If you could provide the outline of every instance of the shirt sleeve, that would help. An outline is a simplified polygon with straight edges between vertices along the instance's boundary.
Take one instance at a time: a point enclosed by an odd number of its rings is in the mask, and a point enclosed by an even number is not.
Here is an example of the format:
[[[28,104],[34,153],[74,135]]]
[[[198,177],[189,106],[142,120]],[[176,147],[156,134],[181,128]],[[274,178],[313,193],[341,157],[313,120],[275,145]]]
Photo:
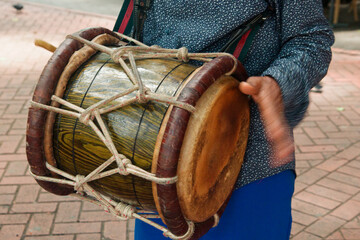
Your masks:
[[[285,115],[288,122],[291,127],[295,127],[303,118],[309,103],[309,91],[313,87],[326,75],[331,58],[331,47],[334,41],[333,33],[326,19],[323,14],[323,9],[321,5],[321,1],[315,0],[309,0],[305,1],[299,0],[274,0],[272,3],[275,10],[276,25],[280,35],[281,43],[281,49],[277,57],[272,63],[269,68],[264,71],[262,75],[273,77],[279,85],[282,93],[285,110]]]

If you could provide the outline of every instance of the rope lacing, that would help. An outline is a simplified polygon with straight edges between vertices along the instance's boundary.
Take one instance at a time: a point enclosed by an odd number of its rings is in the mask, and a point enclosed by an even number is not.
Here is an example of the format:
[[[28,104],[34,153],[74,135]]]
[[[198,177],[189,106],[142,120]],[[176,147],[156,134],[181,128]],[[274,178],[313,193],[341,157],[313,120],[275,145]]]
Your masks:
[[[101,206],[108,212],[123,220],[131,218],[137,218],[163,231],[165,236],[175,239],[187,239],[191,237],[195,230],[195,226],[193,222],[187,222],[189,227],[187,233],[183,236],[177,236],[173,234],[165,228],[151,221],[147,220],[144,216],[137,214],[138,210],[132,206],[121,202],[117,202],[96,192],[88,183],[92,181],[116,174],[126,175],[131,174],[159,184],[174,184],[177,180],[177,176],[166,178],[160,178],[132,164],[130,160],[123,155],[118,153],[108,130],[101,116],[101,115],[129,105],[135,103],[143,104],[149,101],[154,101],[171,105],[175,107],[181,108],[192,113],[195,111],[195,107],[189,104],[179,101],[174,97],[156,93],[152,91],[144,85],[135,63],[135,59],[164,58],[176,58],[181,61],[186,62],[190,60],[195,60],[207,62],[216,57],[225,56],[231,57],[234,61],[234,65],[231,71],[225,75],[230,75],[234,73],[237,67],[237,60],[233,55],[226,53],[189,53],[187,48],[183,47],[179,49],[166,49],[155,46],[150,47],[127,36],[119,33],[115,33],[122,39],[126,39],[135,43],[138,46],[126,46],[118,48],[110,48],[85,39],[76,34],[67,36],[89,46],[94,49],[109,54],[115,63],[119,63],[130,80],[134,84],[131,88],[116,94],[106,99],[100,101],[85,109],[75,105],[57,96],[53,95],[51,100],[69,108],[71,110],[66,110],[60,107],[51,106],[31,101],[31,106],[76,118],[82,123],[92,128],[100,139],[111,152],[112,156],[102,164],[86,176],[80,175],[73,176],[45,162],[46,167],[51,171],[68,179],[64,179],[44,176],[39,176],[30,171],[31,175],[38,180],[71,185],[77,193],[71,195]],[[117,168],[105,171],[104,170],[114,162],[116,162]],[[214,227],[218,224],[219,218],[216,213],[214,216]],[[131,68],[124,62],[127,58],[130,62]],[[110,104],[115,100],[119,101],[115,104]],[[124,100],[124,96],[130,96]],[[95,119],[98,125],[94,123]]]
[[[193,222],[189,221],[187,221],[188,226],[188,230],[187,231],[183,236],[179,236],[175,235],[168,230],[163,232],[163,235],[166,237],[168,237],[175,240],[184,240],[188,239],[194,234],[195,230],[195,224]]]
[[[75,181],[74,190],[78,192],[84,192],[84,188],[83,184],[85,183],[84,181],[85,177],[82,175],[76,175],[75,177]]]
[[[121,215],[121,217],[126,218],[128,219],[133,217],[133,215],[136,211],[136,210],[133,206],[120,202],[116,205],[115,210],[118,211],[119,215]]]

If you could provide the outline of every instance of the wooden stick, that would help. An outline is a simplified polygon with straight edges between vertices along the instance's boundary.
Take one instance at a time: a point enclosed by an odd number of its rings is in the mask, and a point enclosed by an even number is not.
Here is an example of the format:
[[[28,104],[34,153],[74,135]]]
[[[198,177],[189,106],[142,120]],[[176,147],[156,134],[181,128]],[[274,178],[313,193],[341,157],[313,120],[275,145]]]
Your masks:
[[[43,40],[39,39],[35,39],[34,43],[35,45],[43,48],[51,52],[54,52],[56,49],[56,47],[49,43]]]

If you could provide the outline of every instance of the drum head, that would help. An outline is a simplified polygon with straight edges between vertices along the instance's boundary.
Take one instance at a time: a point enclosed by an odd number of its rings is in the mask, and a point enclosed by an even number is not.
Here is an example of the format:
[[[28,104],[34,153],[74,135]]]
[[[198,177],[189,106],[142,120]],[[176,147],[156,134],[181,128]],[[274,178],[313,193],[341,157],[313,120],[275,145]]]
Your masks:
[[[249,118],[248,98],[240,92],[238,88],[239,82],[232,77],[224,76],[212,84],[209,88],[201,97],[196,105],[196,111],[191,115],[185,135],[178,165],[178,175],[177,190],[181,208],[185,217],[195,222],[203,222],[212,216],[218,211],[229,195],[238,176],[243,159],[246,146],[248,132]]]
[[[196,110],[192,113],[178,107],[170,106],[164,118],[157,138],[152,165],[152,171],[157,177],[166,178],[177,176],[178,180],[176,184],[169,184],[165,185],[152,183],[155,204],[159,214],[164,222],[172,233],[178,236],[184,235],[189,230],[187,221],[195,222],[202,229],[209,229],[215,221],[213,215],[221,216],[222,210],[226,204],[226,200],[230,196],[239,173],[247,142],[249,123],[249,113],[248,98],[238,90],[239,81],[244,81],[248,78],[246,72],[240,63],[235,63],[232,57],[223,56],[214,59],[201,67],[186,81],[176,95],[177,100],[195,106]],[[228,76],[230,71],[233,76]]]

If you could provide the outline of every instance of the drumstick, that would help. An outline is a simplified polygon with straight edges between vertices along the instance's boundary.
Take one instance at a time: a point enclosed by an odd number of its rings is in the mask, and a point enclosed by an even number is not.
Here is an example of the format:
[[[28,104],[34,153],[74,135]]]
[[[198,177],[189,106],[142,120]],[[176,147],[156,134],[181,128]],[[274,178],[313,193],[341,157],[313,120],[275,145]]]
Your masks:
[[[35,45],[43,48],[51,52],[54,52],[56,49],[56,47],[49,43],[43,40],[37,39],[35,39],[34,43]]]

